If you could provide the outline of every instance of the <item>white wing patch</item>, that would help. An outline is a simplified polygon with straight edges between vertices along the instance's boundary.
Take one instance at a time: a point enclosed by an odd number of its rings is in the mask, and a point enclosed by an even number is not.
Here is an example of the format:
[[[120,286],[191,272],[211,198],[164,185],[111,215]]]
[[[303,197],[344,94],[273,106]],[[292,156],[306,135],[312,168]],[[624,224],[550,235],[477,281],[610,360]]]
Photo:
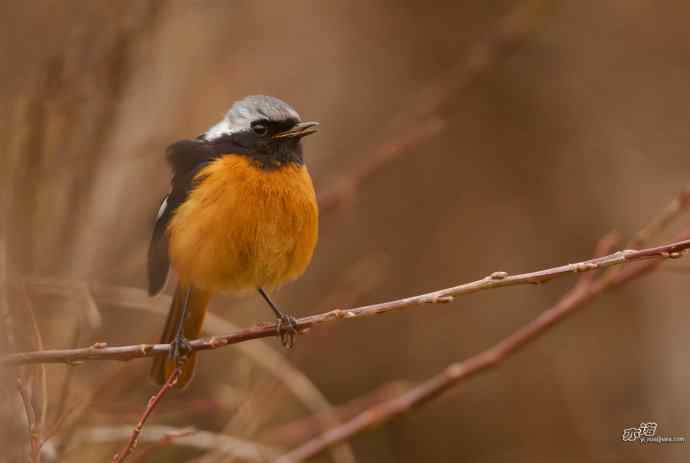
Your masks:
[[[169,194],[164,197],[164,198],[159,208],[156,218],[156,220],[160,220],[160,219],[163,215],[167,209],[168,201]]]

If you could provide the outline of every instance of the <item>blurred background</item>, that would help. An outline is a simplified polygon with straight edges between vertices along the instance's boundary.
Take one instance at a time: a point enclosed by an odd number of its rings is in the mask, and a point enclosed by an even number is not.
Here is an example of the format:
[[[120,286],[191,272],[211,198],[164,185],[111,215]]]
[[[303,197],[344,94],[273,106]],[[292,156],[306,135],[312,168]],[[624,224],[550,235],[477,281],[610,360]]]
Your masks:
[[[96,1],[37,0],[5,3],[0,14],[0,141],[0,277],[6,350],[157,342],[170,297],[146,297],[146,253],[154,215],[170,181],[163,150],[176,139],[195,137],[220,119],[232,102],[248,94],[272,94],[292,104],[305,119],[321,121],[321,132],[305,141],[305,154],[322,203],[320,244],[306,276],[276,294],[278,304],[297,316],[388,300],[480,278],[494,271],[522,272],[588,258],[598,239],[615,228],[629,239],[683,189],[689,180],[690,56],[690,3],[681,0],[481,1],[191,1]],[[395,421],[356,437],[350,444],[313,461],[363,462],[530,461],[685,462],[689,444],[644,445],[621,442],[622,430],[649,421],[658,422],[657,436],[690,436],[688,355],[690,351],[687,264],[681,260],[642,280],[605,295],[500,366]],[[318,426],[307,418],[332,406],[345,415],[368,400],[392,395],[497,342],[553,304],[576,280],[568,277],[545,286],[508,288],[461,297],[455,302],[318,327],[287,352],[273,338],[203,353],[195,380],[188,390],[169,394],[154,414],[131,461],[172,462],[264,461],[306,440]],[[110,461],[155,390],[146,378],[149,360],[24,368],[19,371],[44,422],[42,461]],[[12,371],[4,370],[0,437],[7,461],[25,461],[26,421]],[[206,333],[221,334],[273,318],[259,297],[214,299]],[[676,227],[689,225],[685,215]]]

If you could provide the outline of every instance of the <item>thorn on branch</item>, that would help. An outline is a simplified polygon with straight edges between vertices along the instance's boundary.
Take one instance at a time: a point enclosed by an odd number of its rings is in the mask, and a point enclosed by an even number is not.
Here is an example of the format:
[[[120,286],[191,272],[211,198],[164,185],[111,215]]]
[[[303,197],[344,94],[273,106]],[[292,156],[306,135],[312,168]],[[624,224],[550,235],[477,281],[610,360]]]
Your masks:
[[[222,346],[225,344],[223,340],[218,338],[214,336],[209,341],[209,345],[213,348],[217,348]]]
[[[626,260],[630,258],[630,257],[638,252],[638,250],[634,249],[625,249],[627,250],[622,250],[617,253],[618,254],[619,254],[622,259]]]
[[[455,298],[451,295],[433,295],[428,297],[421,300],[420,302],[424,304],[437,304],[442,303],[440,304],[452,302]]]
[[[507,272],[503,271],[496,271],[498,272],[494,272],[488,277],[492,280],[502,280],[508,277],[509,275]]]
[[[662,252],[661,255],[666,258],[675,259],[677,259],[683,256],[684,253],[682,252],[672,251],[670,252]]]
[[[600,266],[596,263],[588,262],[582,262],[575,265],[573,270],[576,274],[577,273],[585,272],[597,269]]]

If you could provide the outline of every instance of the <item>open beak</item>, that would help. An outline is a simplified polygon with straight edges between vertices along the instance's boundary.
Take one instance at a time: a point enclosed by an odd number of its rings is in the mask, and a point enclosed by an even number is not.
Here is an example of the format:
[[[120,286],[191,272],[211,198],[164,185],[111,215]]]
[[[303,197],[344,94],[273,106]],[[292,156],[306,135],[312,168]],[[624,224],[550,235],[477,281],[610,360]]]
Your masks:
[[[293,138],[300,138],[317,132],[319,124],[318,122],[302,122],[297,124],[289,130],[275,134],[272,138],[274,139]]]

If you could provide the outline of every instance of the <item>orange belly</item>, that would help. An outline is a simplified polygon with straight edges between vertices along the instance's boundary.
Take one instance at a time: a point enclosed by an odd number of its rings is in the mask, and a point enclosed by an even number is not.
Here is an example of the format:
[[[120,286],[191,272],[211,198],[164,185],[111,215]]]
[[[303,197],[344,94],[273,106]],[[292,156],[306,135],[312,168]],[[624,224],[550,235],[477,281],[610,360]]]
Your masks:
[[[198,184],[190,193],[186,201],[178,207],[168,227],[170,260],[181,281],[208,291],[237,292],[261,287],[273,288],[301,275],[310,262],[318,236],[318,211],[313,185],[306,167],[293,164],[288,164],[273,170],[264,170],[252,164],[248,157],[229,154],[212,162],[197,174]]]

